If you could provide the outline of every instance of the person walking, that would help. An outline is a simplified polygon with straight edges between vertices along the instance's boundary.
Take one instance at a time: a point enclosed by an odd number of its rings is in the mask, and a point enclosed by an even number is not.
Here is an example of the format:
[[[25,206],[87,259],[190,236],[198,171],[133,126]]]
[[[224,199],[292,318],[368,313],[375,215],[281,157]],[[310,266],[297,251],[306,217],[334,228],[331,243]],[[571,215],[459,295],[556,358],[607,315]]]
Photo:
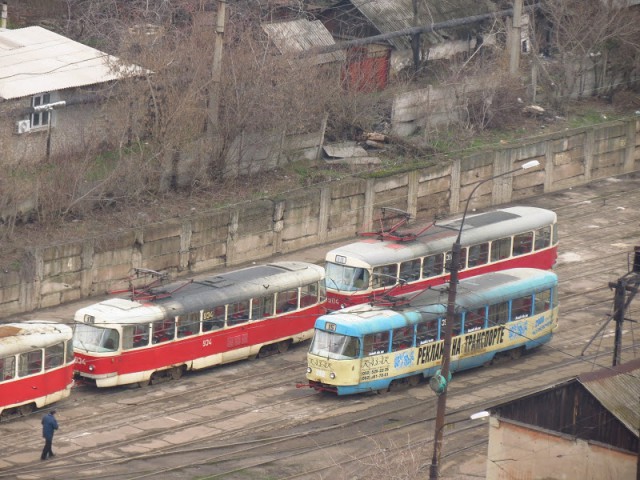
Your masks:
[[[45,444],[41,456],[41,460],[45,460],[49,457],[53,457],[55,456],[52,450],[52,444],[54,433],[54,431],[58,429],[58,424],[54,415],[57,411],[53,410],[43,417],[41,422],[43,426],[43,436],[45,440]]]

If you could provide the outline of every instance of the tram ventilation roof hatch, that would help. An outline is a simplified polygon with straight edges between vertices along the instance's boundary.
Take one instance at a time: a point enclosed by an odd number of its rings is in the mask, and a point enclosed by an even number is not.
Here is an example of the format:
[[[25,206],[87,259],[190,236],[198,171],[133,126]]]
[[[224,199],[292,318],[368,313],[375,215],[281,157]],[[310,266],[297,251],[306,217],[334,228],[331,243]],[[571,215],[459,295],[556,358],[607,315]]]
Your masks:
[[[493,212],[488,212],[474,216],[470,216],[465,219],[465,226],[478,227],[489,225],[508,220],[521,217],[521,216],[510,212],[500,211],[491,211]],[[455,223],[459,226],[460,222],[458,221],[453,223]]]

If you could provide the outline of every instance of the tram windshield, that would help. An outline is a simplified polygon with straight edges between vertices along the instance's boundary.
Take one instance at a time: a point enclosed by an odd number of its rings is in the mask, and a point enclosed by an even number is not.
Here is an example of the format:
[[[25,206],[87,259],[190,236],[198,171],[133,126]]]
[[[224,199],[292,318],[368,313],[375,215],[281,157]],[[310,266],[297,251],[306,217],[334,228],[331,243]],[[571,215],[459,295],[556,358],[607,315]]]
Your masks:
[[[353,267],[326,262],[326,288],[333,289],[340,291],[353,291],[366,290],[369,286],[370,275],[368,269],[357,267]]]
[[[310,347],[311,354],[333,359],[346,359],[359,357],[360,351],[360,342],[359,338],[324,331],[320,330],[316,330]]]
[[[92,325],[82,324],[77,324],[75,328],[73,340],[74,347],[90,352],[112,352],[118,349],[120,336],[118,331],[114,329],[97,327]]]

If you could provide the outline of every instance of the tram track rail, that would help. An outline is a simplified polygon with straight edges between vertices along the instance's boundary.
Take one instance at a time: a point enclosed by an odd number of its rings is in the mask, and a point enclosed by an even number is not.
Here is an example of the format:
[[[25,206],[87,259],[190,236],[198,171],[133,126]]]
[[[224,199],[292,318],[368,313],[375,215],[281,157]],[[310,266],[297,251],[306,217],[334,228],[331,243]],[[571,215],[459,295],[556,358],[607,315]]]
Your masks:
[[[364,473],[382,452],[374,447],[384,445],[390,456],[410,448],[422,451],[422,466],[428,470],[428,449],[432,442],[436,397],[426,385],[387,394],[340,398],[308,390],[293,392],[293,385],[304,378],[305,363],[299,357],[308,344],[304,343],[285,354],[232,367],[225,366],[186,374],[182,379],[136,390],[102,391],[79,387],[59,409],[97,405],[101,418],[119,427],[125,427],[134,414],[141,418],[183,416],[182,433],[212,424],[225,424],[225,430],[174,442],[166,442],[170,428],[147,429],[144,435],[132,434],[121,440],[73,449],[46,463],[20,462],[0,468],[0,479],[98,479],[189,478],[229,480],[255,478],[297,479],[301,478],[334,479],[351,478]],[[601,260],[597,262],[560,261],[554,270],[559,274],[561,300],[559,329],[551,342],[518,359],[453,375],[446,420],[466,418],[470,414],[527,394],[539,388],[567,380],[577,374],[611,365],[613,321],[593,347],[581,356],[581,350],[612,313],[613,294],[606,283],[627,272],[627,249],[606,253],[611,244],[634,243],[638,237],[620,238],[614,227],[629,228],[638,223],[639,214],[621,224],[576,229],[576,225],[593,223],[608,212],[587,213],[589,197],[585,194],[575,204],[558,207],[536,205],[557,210],[561,227],[560,252]],[[459,442],[458,435],[446,435],[447,444],[442,458],[460,459],[468,447],[482,455],[482,447],[486,445],[486,432],[475,425],[463,431],[473,435],[474,442]],[[80,416],[60,424],[64,432],[53,443],[90,429],[95,436],[109,431],[108,425],[93,416]],[[0,440],[3,453],[34,452],[33,437],[16,430]],[[590,201],[631,208],[640,201],[640,188],[620,194],[594,195]],[[634,354],[638,346],[625,337],[624,355]],[[268,413],[260,422],[255,411]],[[125,397],[133,392],[134,400],[128,405]],[[532,203],[553,202],[541,197]],[[629,315],[637,314],[638,308],[630,308]],[[203,416],[189,419],[193,411]],[[123,420],[123,411],[132,415]],[[40,418],[26,419],[35,424]],[[6,422],[9,427],[22,423]]]
[[[249,454],[260,456],[269,454],[258,450],[273,447],[313,436],[315,446],[301,449],[292,444],[283,450],[289,453],[281,457],[290,459],[310,452],[319,447],[326,448],[338,446],[342,444],[397,432],[434,421],[436,416],[416,413],[435,410],[435,397],[425,405],[412,402],[399,406],[389,401],[390,407],[371,414],[365,408],[360,417],[325,427],[307,429],[302,432],[257,438],[255,428],[246,428],[224,433],[231,440],[225,444],[217,440],[208,442],[197,439],[182,444],[178,447],[159,448],[153,453],[112,458],[98,462],[73,461],[78,458],[98,454],[105,449],[124,448],[134,443],[155,438],[158,433],[152,433],[146,436],[133,438],[114,444],[105,445],[67,456],[36,469],[25,467],[0,472],[0,478],[17,478],[44,474],[52,476],[43,478],[58,478],[58,472],[68,471],[71,466],[74,471],[89,469],[86,475],[67,477],[77,479],[99,479],[122,478],[122,472],[97,474],[95,469],[112,469],[116,466],[127,466],[128,479],[149,478],[171,472],[180,472],[193,467],[194,463],[148,472],[132,473],[131,463],[141,460],[147,461],[172,456],[195,455],[200,451],[206,455],[197,462],[203,464],[231,462]],[[395,416],[401,413],[412,420],[397,421],[397,425],[390,427],[386,425],[378,431],[348,436],[341,436],[340,440],[319,445],[317,440],[319,435],[343,430],[361,424]],[[485,403],[477,401],[468,404],[463,408],[449,410],[448,416],[458,416],[487,408]],[[605,352],[563,361],[563,370],[571,370],[572,366],[604,357]],[[473,394],[478,384],[462,385],[454,382],[451,386],[451,395],[460,396]],[[548,378],[553,373],[561,381],[557,366],[558,362],[550,362],[548,366],[537,371],[536,375]],[[502,397],[502,403],[529,393],[515,388],[513,393]],[[522,371],[508,379],[510,384],[516,384],[531,373]],[[549,354],[543,346],[530,355],[563,355],[555,349]],[[225,478],[234,472],[234,468],[206,478]],[[253,466],[272,463],[281,459],[271,453],[271,458]],[[413,442],[417,444],[421,442],[429,443],[429,434],[424,439],[414,438]],[[462,381],[479,368],[472,371],[458,374]],[[280,421],[274,420],[279,432],[284,428]],[[297,399],[306,401],[307,397],[324,395],[315,393]],[[224,452],[211,456],[206,454],[212,450]],[[205,419],[203,422],[220,421],[224,418]],[[292,429],[299,428],[305,422],[287,427]],[[251,435],[246,439],[234,439],[239,435]],[[515,362],[503,362],[503,368]],[[184,427],[189,428],[202,422],[197,422]],[[278,403],[289,403],[291,399]],[[298,475],[288,478],[302,478]],[[394,393],[384,394],[392,397]],[[336,397],[337,402],[343,400]]]

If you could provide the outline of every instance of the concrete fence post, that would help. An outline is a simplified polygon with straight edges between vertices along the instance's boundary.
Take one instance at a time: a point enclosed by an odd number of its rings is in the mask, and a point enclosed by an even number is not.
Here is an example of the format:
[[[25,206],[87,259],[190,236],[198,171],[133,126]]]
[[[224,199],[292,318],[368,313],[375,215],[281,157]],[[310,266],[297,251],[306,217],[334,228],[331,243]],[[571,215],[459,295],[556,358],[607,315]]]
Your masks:
[[[360,230],[363,231],[371,231],[373,227],[373,220],[375,201],[375,180],[370,178],[371,179],[367,179],[365,189],[365,196],[363,210],[363,223]]]
[[[320,191],[320,198],[318,226],[318,239],[319,243],[325,243],[328,238],[329,216],[331,205],[331,187],[324,185]]]
[[[455,214],[461,212],[460,205],[461,174],[461,159],[455,159],[452,164],[450,176],[449,205],[450,214]]]
[[[544,182],[543,189],[544,193],[553,191],[554,187],[554,153],[553,149],[554,141],[549,139],[545,143],[545,150],[544,173]]]
[[[632,118],[626,122],[626,141],[624,157],[623,173],[629,173],[634,171],[635,162],[635,158],[636,136],[637,135],[636,128],[636,119]]]
[[[587,129],[585,134],[584,155],[584,181],[587,182],[591,181],[593,172],[594,154],[594,145],[595,139],[594,128]]]

